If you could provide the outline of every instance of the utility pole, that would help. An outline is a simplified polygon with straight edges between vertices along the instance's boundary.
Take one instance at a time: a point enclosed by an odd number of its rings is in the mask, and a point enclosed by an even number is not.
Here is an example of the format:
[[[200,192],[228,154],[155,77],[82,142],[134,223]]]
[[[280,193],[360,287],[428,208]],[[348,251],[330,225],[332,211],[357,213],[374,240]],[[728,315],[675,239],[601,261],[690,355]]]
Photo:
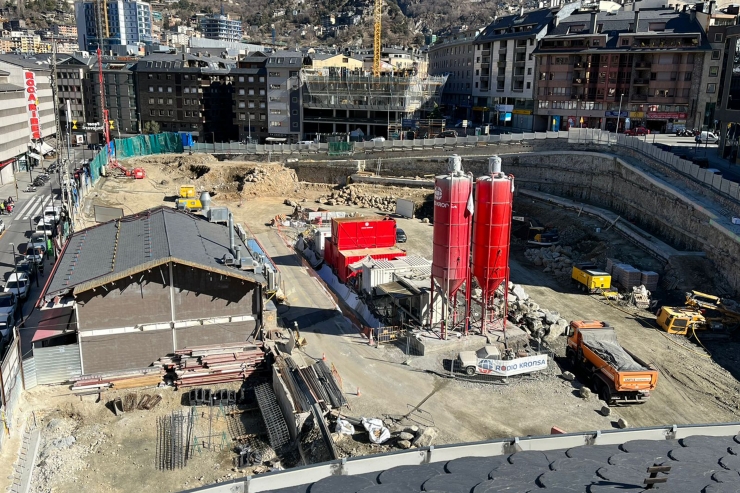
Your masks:
[[[62,168],[61,159],[62,151],[61,144],[64,141],[60,121],[60,114],[58,96],[58,83],[56,41],[54,37],[52,37],[52,74],[53,80],[52,85],[53,101],[54,115],[55,115],[57,150],[57,167],[60,171]],[[61,194],[63,203],[67,204],[68,202],[65,197],[65,189],[62,182],[61,173],[59,173]]]

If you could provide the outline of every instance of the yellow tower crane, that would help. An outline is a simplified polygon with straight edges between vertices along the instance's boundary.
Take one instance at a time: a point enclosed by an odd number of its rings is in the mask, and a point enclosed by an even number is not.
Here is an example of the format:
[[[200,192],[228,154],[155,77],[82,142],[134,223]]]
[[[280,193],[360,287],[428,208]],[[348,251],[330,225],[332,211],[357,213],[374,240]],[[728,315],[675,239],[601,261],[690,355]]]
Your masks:
[[[383,0],[374,0],[374,46],[373,69],[373,74],[376,78],[380,76],[381,47],[382,7]]]

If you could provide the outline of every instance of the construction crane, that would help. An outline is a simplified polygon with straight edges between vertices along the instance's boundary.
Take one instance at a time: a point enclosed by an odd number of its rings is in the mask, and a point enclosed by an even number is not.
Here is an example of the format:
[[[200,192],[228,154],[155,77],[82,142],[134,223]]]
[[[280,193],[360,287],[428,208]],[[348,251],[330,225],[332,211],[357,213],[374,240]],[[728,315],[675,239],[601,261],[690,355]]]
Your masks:
[[[373,74],[376,78],[380,76],[381,62],[381,45],[382,23],[382,8],[383,0],[374,0],[374,45],[373,68]]]

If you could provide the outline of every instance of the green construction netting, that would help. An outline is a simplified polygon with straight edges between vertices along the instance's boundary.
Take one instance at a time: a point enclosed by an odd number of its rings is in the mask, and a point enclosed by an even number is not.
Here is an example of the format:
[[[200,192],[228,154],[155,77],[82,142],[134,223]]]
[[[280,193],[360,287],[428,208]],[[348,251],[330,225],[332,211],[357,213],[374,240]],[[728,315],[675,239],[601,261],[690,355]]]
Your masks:
[[[183,149],[182,136],[178,133],[162,133],[158,134],[141,135],[123,139],[114,139],[115,156],[120,160],[132,157],[152,154],[173,153],[182,153]],[[90,166],[91,178],[93,184],[101,177],[101,168],[107,164],[105,148],[102,148],[91,162]]]
[[[115,139],[115,145],[116,155],[119,160],[137,156],[166,153],[183,153],[182,137],[177,133],[161,133],[159,134],[141,135],[124,139]]]

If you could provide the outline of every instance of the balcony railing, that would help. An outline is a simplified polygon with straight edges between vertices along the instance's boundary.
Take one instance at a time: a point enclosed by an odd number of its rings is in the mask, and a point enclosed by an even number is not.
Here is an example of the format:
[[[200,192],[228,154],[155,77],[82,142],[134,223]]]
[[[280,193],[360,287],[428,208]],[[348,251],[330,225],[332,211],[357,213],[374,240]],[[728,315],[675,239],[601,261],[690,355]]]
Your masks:
[[[649,83],[649,79],[645,78],[635,78],[633,82],[633,85],[648,85]]]
[[[646,95],[648,94],[634,94],[631,99],[633,100],[631,101],[647,101],[648,96]]]

